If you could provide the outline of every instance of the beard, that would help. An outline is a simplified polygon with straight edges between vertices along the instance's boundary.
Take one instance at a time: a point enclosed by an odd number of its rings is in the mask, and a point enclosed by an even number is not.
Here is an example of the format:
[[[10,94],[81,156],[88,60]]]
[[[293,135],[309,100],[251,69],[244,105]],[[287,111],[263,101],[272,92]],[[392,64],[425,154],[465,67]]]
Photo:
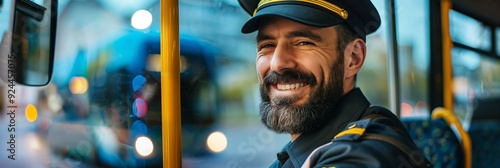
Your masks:
[[[309,132],[317,129],[323,125],[327,119],[331,117],[334,113],[333,108],[336,102],[343,94],[343,58],[339,57],[338,61],[334,63],[332,70],[332,75],[327,84],[326,84],[324,79],[321,83],[317,84],[314,75],[310,73],[306,73],[295,70],[290,70],[280,74],[273,72],[266,76],[260,86],[260,90],[262,101],[260,104],[260,114],[261,122],[268,128],[277,133],[284,133],[295,134]],[[300,98],[291,96],[285,97],[276,97],[271,100],[269,93],[270,89],[269,87],[272,83],[295,81],[293,80],[305,81],[310,85],[311,91],[309,94],[309,99],[302,105],[293,105],[294,102]]]

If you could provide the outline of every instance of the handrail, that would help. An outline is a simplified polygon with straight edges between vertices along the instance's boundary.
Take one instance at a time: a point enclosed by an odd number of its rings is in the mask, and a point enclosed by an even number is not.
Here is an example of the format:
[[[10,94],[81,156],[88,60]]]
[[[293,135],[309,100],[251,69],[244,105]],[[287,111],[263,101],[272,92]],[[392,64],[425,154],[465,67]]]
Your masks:
[[[449,109],[453,109],[453,82],[452,78],[453,78],[452,70],[451,51],[453,43],[452,43],[450,31],[449,12],[452,6],[451,0],[441,0],[441,14],[442,48],[442,52],[443,74],[442,78],[443,82],[443,90],[444,108]]]
[[[464,162],[465,168],[471,168],[472,166],[472,145],[471,140],[469,135],[463,128],[460,122],[453,112],[444,108],[440,107],[436,108],[432,111],[432,118],[435,119],[441,118],[445,120],[448,125],[450,126],[454,125],[457,129],[460,135],[461,139],[461,144],[463,149],[464,155]]]
[[[178,0],[160,0],[160,20],[161,70],[161,91],[162,123],[163,167],[170,168],[177,168],[182,167],[181,138],[181,125],[180,102],[180,77],[179,58],[180,52]]]

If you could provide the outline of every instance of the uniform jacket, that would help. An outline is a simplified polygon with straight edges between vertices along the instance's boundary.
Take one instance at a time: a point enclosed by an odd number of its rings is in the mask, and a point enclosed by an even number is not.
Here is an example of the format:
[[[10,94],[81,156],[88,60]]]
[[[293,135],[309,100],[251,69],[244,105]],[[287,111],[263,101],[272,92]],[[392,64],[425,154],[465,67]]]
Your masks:
[[[359,88],[355,88],[345,95],[340,98],[335,108],[334,113],[324,126],[313,132],[304,133],[295,140],[286,144],[282,151],[277,154],[277,160],[269,167],[279,168],[303,167],[334,167],[338,168],[347,167],[430,167],[429,162],[415,145],[398,118],[390,111],[381,107],[370,107],[370,104]],[[413,151],[409,154],[405,153],[399,148],[389,143],[383,141],[370,139],[364,139],[362,135],[349,135],[333,138],[338,134],[344,130],[349,129],[355,127],[365,130],[363,134],[379,134],[391,137],[408,146]],[[384,117],[372,119],[362,119],[369,114],[377,114]],[[315,149],[317,149],[310,157],[309,156]],[[304,165],[308,157],[308,163]]]

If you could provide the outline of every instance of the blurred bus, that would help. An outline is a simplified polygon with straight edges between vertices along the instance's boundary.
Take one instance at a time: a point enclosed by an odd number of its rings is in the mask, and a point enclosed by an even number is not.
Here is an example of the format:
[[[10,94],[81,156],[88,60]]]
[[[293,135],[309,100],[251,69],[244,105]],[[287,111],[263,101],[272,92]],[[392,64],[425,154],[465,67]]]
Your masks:
[[[3,0],[1,9],[2,23],[11,23],[2,25],[2,95],[2,111],[1,120],[2,126],[8,126],[2,139],[3,143],[10,151],[1,153],[2,162],[11,167],[157,167],[162,165],[162,152],[161,65],[159,17],[159,1],[146,1],[121,7],[124,11],[110,11],[109,1],[54,1]],[[216,82],[216,48],[201,38],[186,34],[181,34],[179,39],[180,45],[180,91],[183,95],[176,101],[181,101],[183,142],[182,149],[185,156],[202,156],[214,153],[210,147],[206,145],[207,139],[215,130],[218,117],[218,95]],[[125,19],[129,19],[132,23],[128,24]]]

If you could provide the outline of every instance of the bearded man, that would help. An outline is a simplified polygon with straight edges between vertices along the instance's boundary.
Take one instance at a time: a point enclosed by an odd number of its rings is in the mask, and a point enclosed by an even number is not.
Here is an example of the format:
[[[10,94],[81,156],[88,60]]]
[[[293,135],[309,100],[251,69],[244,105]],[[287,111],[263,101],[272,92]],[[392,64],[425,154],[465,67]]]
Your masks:
[[[242,27],[242,33],[249,33],[257,31],[257,50],[256,67],[259,79],[262,102],[260,106],[260,115],[262,123],[268,128],[278,133],[287,133],[291,135],[291,140],[277,155],[277,160],[270,167],[427,167],[431,165],[415,145],[398,118],[390,111],[381,107],[372,107],[359,88],[355,86],[356,76],[364,62],[366,55],[366,36],[379,28],[381,20],[377,10],[369,0],[239,0],[240,6],[253,17]]]

